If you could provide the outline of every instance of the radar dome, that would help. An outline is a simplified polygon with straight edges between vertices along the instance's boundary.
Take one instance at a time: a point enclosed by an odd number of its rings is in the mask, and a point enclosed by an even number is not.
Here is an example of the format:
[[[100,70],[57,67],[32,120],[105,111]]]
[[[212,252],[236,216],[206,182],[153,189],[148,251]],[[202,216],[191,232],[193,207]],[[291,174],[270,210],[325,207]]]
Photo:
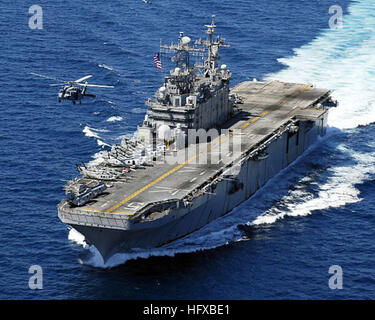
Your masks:
[[[164,124],[158,128],[158,138],[166,141],[167,140],[171,140],[171,130],[169,126]]]
[[[187,36],[183,36],[185,37],[182,37],[181,41],[183,45],[187,45],[191,42],[191,38]]]
[[[221,67],[222,70],[226,70],[227,69],[227,65],[226,64],[222,64]]]

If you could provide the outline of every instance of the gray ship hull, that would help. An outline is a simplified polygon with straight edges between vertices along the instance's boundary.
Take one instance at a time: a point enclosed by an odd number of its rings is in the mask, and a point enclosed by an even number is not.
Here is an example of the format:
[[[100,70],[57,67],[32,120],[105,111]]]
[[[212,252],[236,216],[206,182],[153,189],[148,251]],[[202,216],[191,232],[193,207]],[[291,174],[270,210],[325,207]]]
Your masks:
[[[168,214],[162,217],[157,217],[153,220],[140,223],[129,223],[121,225],[121,230],[118,226],[91,226],[81,222],[77,224],[67,218],[62,207],[59,208],[59,215],[62,220],[84,235],[87,242],[95,246],[106,260],[116,252],[128,252],[135,248],[150,248],[157,247],[182,237],[199,229],[219,217],[228,213],[242,202],[248,199],[269,180],[289,165],[305,152],[309,147],[317,141],[318,137],[325,135],[326,131],[327,113],[325,113],[315,120],[300,121],[298,132],[291,137],[288,130],[278,136],[268,145],[265,151],[266,156],[258,159],[248,159],[242,163],[235,181],[238,186],[234,186],[234,181],[230,179],[223,179],[217,183],[214,192],[204,194],[194,199],[189,206],[173,208]]]

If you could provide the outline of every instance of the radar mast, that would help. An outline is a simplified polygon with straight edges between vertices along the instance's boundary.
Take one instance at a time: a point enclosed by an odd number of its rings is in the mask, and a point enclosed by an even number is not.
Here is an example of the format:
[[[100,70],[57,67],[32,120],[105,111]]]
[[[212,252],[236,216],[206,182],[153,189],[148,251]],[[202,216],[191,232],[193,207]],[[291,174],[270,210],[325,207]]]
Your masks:
[[[197,56],[203,56],[205,51],[204,49],[200,48],[191,47],[190,44],[191,40],[188,36],[184,36],[184,32],[179,32],[179,40],[178,44],[171,43],[170,45],[161,44],[163,43],[160,40],[160,53],[176,53],[172,60],[176,64],[175,68],[180,68],[181,70],[185,70],[194,69],[190,67],[190,55]]]
[[[221,57],[218,55],[219,47],[229,47],[229,45],[225,44],[225,38],[221,38],[219,35],[214,41],[213,36],[215,32],[216,27],[215,20],[215,15],[212,15],[212,19],[211,24],[204,26],[207,27],[206,33],[208,34],[208,39],[204,40],[201,38],[194,43],[197,45],[201,45],[207,47],[207,58],[205,62],[204,66],[195,66],[205,69],[204,73],[205,77],[215,76],[218,65],[218,61]]]

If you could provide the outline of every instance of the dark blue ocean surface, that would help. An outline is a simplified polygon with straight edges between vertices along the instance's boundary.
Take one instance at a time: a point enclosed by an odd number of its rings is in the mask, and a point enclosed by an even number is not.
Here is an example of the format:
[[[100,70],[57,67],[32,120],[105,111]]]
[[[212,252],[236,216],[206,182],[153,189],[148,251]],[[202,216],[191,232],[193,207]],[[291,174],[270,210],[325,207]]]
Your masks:
[[[44,12],[43,30],[31,30],[28,26],[30,2],[3,0],[0,6],[0,80],[0,299],[35,299],[179,298],[194,299],[324,299],[375,298],[375,124],[375,92],[372,85],[375,79],[375,7],[372,0],[349,1],[293,0],[185,1],[155,0],[145,3],[140,0],[124,1],[38,1]],[[328,135],[300,159],[269,182],[262,191],[227,215],[186,238],[154,251],[116,256],[104,266],[94,248],[84,248],[76,243],[80,238],[58,220],[56,206],[63,197],[64,180],[76,176],[75,164],[88,161],[107,144],[119,142],[122,136],[132,133],[143,118],[146,109],[144,102],[158,87],[168,68],[167,60],[162,74],[154,67],[152,57],[158,50],[160,38],[167,42],[175,40],[180,30],[194,39],[201,36],[212,13],[217,15],[217,32],[228,40],[232,47],[222,49],[222,58],[234,74],[233,83],[256,78],[304,82],[333,89],[340,106],[330,114]],[[69,103],[57,104],[57,88],[49,87],[50,81],[32,76],[31,71],[71,80],[93,73],[92,83],[115,84],[115,89],[91,90],[99,96],[75,106]],[[342,6],[344,14],[343,29],[328,29],[329,8],[333,3]],[[36,264],[43,268],[43,290],[30,291],[28,268]],[[337,264],[343,268],[343,290],[330,290],[328,268]]]

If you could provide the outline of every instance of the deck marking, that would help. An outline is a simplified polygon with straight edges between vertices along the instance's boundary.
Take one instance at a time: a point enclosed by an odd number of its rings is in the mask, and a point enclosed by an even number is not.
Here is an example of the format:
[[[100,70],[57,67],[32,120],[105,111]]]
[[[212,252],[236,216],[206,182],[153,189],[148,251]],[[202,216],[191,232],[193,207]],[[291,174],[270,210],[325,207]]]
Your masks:
[[[179,173],[191,173],[195,171],[199,170],[199,168],[189,167],[188,167],[183,170],[179,171]]]
[[[170,194],[173,195],[177,194],[177,193],[181,190],[178,189],[172,193]]]
[[[121,214],[130,215],[134,215],[134,213],[128,212],[118,211],[112,212],[115,214]]]
[[[84,208],[84,210],[89,211],[104,212],[106,211],[104,209],[94,208]]]
[[[85,208],[82,210],[97,212],[105,213],[106,211],[107,210],[96,208]],[[116,211],[112,213],[119,214],[134,215],[134,213],[128,212],[119,211]]]
[[[307,84],[304,88],[303,87],[301,91],[303,92],[309,88],[313,86],[310,84],[308,86]]]
[[[267,114],[268,114],[268,111],[266,111],[262,113],[258,116],[254,118],[249,121],[248,121],[241,126],[240,125],[239,129],[243,129],[250,125],[250,124],[255,122]],[[232,134],[233,136],[233,133]]]
[[[207,150],[199,152],[192,157],[188,159],[184,162],[167,172],[148,184],[135,192],[118,203],[105,211],[107,213],[115,213],[114,210],[115,210],[127,202],[141,193],[145,191],[157,183],[163,180],[173,173],[185,166],[187,164],[196,159],[201,153],[209,151],[216,145],[221,143],[224,139],[232,136],[234,132],[230,132],[229,134],[224,137],[219,139],[216,143],[207,147]],[[242,125],[239,129],[242,129],[255,122],[268,113],[268,111],[265,111],[258,116],[254,118]]]
[[[163,189],[165,191],[169,191],[173,189],[173,188],[161,186],[156,186],[155,188],[159,189]]]
[[[157,193],[164,192],[164,193],[172,190],[165,190],[161,189],[163,190],[153,190],[149,192],[152,193]]]

